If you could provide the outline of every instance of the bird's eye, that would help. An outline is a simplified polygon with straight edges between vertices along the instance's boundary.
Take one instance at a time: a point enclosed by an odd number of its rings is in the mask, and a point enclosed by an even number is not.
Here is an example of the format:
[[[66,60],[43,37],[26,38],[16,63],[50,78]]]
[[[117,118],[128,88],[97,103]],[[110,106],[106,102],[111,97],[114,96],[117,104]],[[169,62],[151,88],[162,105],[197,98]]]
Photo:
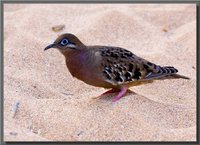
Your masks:
[[[63,39],[60,43],[62,46],[63,44],[63,46],[68,44],[68,40],[67,39]]]

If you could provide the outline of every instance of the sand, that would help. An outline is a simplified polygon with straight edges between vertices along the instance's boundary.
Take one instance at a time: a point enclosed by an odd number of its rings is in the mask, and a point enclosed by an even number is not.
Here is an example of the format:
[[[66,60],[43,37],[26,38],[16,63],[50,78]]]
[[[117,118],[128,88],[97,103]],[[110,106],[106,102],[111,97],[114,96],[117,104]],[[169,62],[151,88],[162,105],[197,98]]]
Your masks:
[[[196,5],[192,4],[4,4],[4,140],[7,141],[196,141]],[[134,93],[128,93],[125,97],[114,103],[112,102],[113,94],[96,99],[92,99],[106,91],[104,88],[99,88],[88,85],[72,77],[65,65],[65,60],[58,50],[53,49],[43,52],[44,48],[55,40],[59,35],[66,32],[75,34],[82,42],[88,45],[107,45],[123,47],[131,51],[137,55],[155,63],[161,65],[171,65],[177,68],[180,74],[190,77],[190,80],[179,79],[156,81],[154,83],[130,88]],[[56,32],[52,31],[52,26],[65,25],[63,30]]]

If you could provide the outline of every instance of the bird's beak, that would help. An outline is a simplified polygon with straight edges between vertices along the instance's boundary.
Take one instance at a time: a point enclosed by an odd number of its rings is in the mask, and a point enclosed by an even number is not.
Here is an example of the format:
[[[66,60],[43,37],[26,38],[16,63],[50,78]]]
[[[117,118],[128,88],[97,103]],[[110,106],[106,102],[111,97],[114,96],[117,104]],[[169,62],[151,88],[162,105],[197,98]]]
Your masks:
[[[55,45],[55,43],[48,45],[44,50],[44,51],[48,49],[53,48]]]

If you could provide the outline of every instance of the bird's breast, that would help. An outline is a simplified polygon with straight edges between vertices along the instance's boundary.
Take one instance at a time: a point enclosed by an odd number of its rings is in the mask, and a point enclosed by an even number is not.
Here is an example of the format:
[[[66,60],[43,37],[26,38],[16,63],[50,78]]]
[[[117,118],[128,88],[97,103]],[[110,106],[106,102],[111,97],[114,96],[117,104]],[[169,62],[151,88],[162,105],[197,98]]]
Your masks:
[[[99,61],[99,58],[94,55],[91,55],[90,52],[83,52],[81,53],[74,54],[72,55],[68,55],[68,57],[66,57],[66,62],[68,69],[72,76],[77,78],[78,79],[83,81],[88,84],[95,86],[102,87],[110,87],[108,83],[105,81],[102,73],[101,68]]]
[[[86,52],[77,52],[76,54],[76,52],[72,54],[67,56],[66,59],[66,63],[69,70],[72,75],[73,76],[81,80],[83,80],[85,78],[89,77],[89,75],[91,75],[90,67],[92,67],[90,57],[88,53]]]

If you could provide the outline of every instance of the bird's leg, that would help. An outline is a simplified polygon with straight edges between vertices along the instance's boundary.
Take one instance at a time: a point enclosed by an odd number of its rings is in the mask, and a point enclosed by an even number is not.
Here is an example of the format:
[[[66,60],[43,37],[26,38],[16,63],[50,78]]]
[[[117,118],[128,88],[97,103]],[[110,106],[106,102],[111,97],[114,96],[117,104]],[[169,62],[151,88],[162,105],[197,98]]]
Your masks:
[[[109,90],[100,95],[101,96],[112,93],[119,92],[121,90],[117,89],[112,88],[112,89]]]
[[[112,102],[116,102],[118,100],[122,97],[123,97],[126,92],[127,92],[128,88],[124,87],[122,87],[122,88],[118,95],[113,98]]]
[[[120,92],[120,90],[119,89],[115,89],[113,88],[105,92],[99,96],[95,97],[92,98],[95,99],[107,94],[118,92]]]

